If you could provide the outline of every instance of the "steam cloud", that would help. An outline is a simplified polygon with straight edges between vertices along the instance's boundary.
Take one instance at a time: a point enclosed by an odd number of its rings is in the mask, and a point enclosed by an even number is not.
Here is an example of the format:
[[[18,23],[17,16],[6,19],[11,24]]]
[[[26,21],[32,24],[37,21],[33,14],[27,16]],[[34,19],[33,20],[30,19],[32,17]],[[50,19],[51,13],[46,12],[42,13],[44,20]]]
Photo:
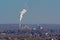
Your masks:
[[[27,11],[28,10],[24,9],[20,12],[20,23],[21,21],[23,17],[23,16]]]

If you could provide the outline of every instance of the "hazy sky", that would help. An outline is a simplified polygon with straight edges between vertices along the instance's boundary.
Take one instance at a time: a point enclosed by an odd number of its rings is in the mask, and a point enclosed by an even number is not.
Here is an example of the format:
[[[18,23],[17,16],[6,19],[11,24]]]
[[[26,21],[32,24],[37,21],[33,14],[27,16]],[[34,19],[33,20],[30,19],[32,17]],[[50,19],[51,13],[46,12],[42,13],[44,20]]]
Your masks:
[[[28,10],[29,11],[25,14],[21,23],[26,24],[60,24],[60,0],[0,0],[0,24],[3,24],[10,23],[8,24],[13,23],[18,23],[19,21],[18,22],[19,18],[19,12],[24,8]]]

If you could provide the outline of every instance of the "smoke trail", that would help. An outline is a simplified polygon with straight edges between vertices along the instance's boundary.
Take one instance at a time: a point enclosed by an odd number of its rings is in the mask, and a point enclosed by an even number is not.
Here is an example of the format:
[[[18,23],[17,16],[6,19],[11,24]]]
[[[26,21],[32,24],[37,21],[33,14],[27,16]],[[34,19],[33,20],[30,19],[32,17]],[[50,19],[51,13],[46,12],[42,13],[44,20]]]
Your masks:
[[[23,16],[27,11],[28,10],[24,9],[20,12],[20,23],[21,21],[23,17]]]

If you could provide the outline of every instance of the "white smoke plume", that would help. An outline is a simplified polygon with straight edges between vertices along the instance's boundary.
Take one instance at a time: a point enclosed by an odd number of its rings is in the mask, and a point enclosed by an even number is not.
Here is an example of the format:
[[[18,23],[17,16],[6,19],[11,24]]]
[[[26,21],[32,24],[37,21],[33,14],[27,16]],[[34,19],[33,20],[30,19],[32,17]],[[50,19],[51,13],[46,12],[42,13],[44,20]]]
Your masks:
[[[20,23],[21,21],[23,17],[23,16],[27,11],[28,10],[24,9],[20,12]]]

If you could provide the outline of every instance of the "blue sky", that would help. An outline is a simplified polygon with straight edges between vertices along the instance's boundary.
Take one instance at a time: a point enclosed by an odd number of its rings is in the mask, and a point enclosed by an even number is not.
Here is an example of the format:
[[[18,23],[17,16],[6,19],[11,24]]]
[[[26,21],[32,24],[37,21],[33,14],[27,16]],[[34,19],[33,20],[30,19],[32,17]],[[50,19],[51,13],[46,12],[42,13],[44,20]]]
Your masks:
[[[19,18],[19,12],[24,8],[28,10],[29,11],[25,14],[21,23],[26,24],[60,24],[60,0],[0,0],[0,24],[6,24],[10,23],[8,24],[13,23],[18,23],[19,21],[18,22]]]

